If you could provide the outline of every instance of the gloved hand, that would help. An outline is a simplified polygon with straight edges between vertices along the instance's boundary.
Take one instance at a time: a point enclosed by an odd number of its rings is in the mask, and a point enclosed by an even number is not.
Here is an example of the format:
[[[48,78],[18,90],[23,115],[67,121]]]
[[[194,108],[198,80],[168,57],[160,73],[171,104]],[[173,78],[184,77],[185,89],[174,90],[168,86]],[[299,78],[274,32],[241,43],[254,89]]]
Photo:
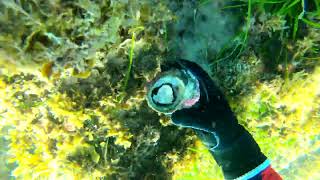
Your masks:
[[[193,128],[198,136],[209,149],[217,162],[222,168],[226,179],[232,179],[237,178],[247,173],[261,164],[267,159],[261,152],[259,147],[249,133],[239,124],[228,103],[225,97],[207,73],[197,64],[186,60],[181,60],[170,66],[171,67],[189,70],[198,79],[200,86],[200,99],[198,103],[192,107],[176,111],[172,114],[171,119],[174,124],[179,126]]]
[[[201,137],[201,133],[207,134],[211,133],[215,138],[216,143],[211,146],[218,146],[214,148],[220,148],[226,146],[232,142],[240,133],[241,127],[240,129],[236,118],[230,108],[227,101],[222,93],[209,76],[202,68],[193,62],[184,60],[180,60],[178,64],[181,68],[189,70],[192,74],[196,76],[199,82],[200,86],[200,99],[197,105],[191,108],[179,110],[172,114],[172,120],[174,124],[185,127],[190,127],[201,131],[196,131]]]

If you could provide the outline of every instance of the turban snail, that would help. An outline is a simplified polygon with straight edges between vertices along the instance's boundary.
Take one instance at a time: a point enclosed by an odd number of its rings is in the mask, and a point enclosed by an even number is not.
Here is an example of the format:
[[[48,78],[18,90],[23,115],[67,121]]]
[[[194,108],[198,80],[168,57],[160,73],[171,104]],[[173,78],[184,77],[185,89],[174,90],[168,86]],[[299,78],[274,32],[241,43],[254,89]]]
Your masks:
[[[200,92],[199,83],[195,76],[189,71],[185,69],[181,70],[177,69],[172,69],[159,74],[152,82],[147,85],[147,101],[149,106],[156,111],[162,113],[167,114],[171,114],[176,111],[185,108],[190,108],[198,102],[200,98]]]

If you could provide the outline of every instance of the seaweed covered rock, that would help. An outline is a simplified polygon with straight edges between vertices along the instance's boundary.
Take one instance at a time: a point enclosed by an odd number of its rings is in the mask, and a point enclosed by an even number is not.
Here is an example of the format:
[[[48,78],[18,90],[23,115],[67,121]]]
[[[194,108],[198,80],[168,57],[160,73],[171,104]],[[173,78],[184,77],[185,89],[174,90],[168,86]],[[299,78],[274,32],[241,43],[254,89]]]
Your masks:
[[[305,178],[307,170],[312,178],[317,173],[311,169],[300,169],[299,163],[305,163],[305,157],[316,161],[319,144],[319,76],[319,54],[320,33],[318,27],[320,4],[316,1],[312,1],[307,8],[299,2],[281,1],[272,4],[267,1],[203,1],[113,0],[95,1],[87,0],[67,1],[57,0],[49,1],[1,0],[0,5],[0,157],[0,178],[9,178],[10,174],[18,179],[63,179],[195,179],[222,179],[222,173],[208,152],[195,137],[192,131],[171,126],[169,119],[152,111],[145,101],[145,85],[155,77],[160,70],[160,66],[172,60],[185,58],[195,61],[211,74],[227,96],[241,123],[249,129],[265,153],[273,162],[273,166],[283,174],[284,178],[293,179]]]

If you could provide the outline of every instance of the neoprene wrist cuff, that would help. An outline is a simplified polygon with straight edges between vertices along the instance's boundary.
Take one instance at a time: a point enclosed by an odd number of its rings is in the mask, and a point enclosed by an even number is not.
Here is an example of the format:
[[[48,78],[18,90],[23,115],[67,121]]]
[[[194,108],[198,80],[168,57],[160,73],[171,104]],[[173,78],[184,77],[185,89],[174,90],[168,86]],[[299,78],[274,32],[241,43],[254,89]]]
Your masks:
[[[223,171],[225,179],[235,179],[245,174],[254,169],[264,162],[267,158],[261,151],[258,145],[250,134],[245,129],[242,134],[228,147],[221,149],[217,150],[217,149],[210,150],[214,158]]]

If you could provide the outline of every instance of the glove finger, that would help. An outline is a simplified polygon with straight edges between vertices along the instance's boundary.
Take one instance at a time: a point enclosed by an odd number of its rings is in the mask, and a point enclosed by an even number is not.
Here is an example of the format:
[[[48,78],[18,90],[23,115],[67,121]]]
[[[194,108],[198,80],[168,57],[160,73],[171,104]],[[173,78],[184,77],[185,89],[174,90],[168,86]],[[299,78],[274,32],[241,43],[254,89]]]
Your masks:
[[[191,126],[192,124],[192,120],[190,116],[188,111],[184,109],[180,110],[179,110],[175,112],[171,115],[171,119],[174,124],[180,126]]]
[[[174,112],[171,117],[173,124],[183,127],[187,127],[195,129],[202,130],[208,132],[213,132],[213,129],[211,124],[203,120],[201,120],[201,115],[198,109],[184,109]]]
[[[209,75],[201,66],[194,62],[186,60],[180,60],[179,62],[180,66],[186,69],[188,69],[195,75],[202,78],[202,79],[211,81],[211,77]]]
[[[198,79],[200,83],[200,88],[202,96],[201,97],[201,101],[206,103],[210,103],[218,106],[219,105],[226,105],[227,103],[223,94],[218,87],[211,78],[206,71],[202,69],[199,65],[193,62],[185,60],[180,60],[179,62],[183,68],[190,70]]]

